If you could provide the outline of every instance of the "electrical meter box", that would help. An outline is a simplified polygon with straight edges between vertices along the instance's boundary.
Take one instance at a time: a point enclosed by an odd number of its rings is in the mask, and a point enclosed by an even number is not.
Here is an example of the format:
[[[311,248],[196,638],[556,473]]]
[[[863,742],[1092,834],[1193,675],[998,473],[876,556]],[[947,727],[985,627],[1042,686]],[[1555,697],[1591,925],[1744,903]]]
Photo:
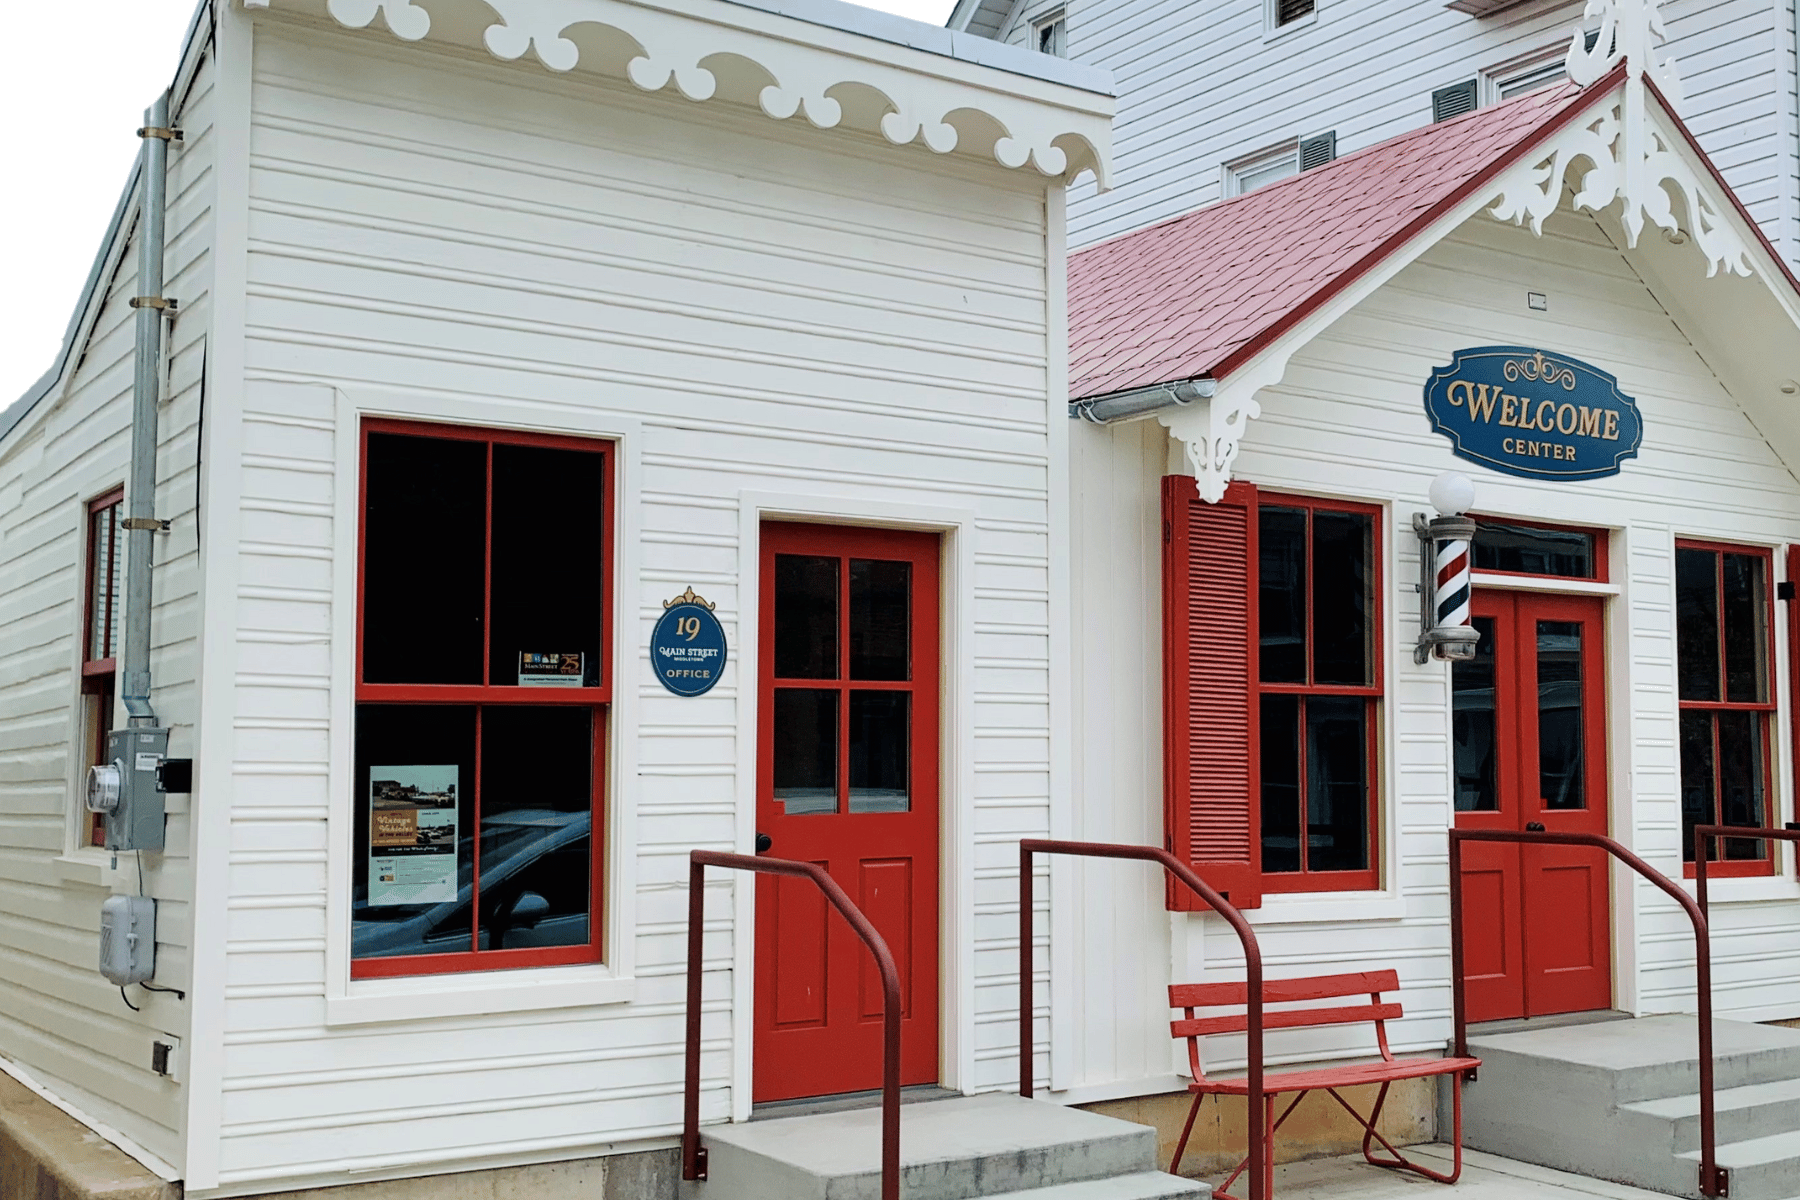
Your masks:
[[[91,770],[88,807],[103,815],[104,847],[110,850],[160,850],[164,849],[165,797],[158,787],[158,769],[167,756],[169,733],[165,727],[136,727],[114,730],[108,733],[106,763]]]
[[[121,986],[145,982],[153,978],[155,967],[155,901],[148,897],[132,895],[113,895],[103,902],[101,909],[100,972],[109,982]]]

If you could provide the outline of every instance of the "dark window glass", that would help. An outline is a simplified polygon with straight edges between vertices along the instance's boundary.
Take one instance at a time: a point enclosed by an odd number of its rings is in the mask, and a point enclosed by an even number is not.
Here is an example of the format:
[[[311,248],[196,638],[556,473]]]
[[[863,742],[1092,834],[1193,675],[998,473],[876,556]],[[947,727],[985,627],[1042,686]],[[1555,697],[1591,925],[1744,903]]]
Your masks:
[[[1740,554],[1723,554],[1721,564],[1723,604],[1722,608],[1726,701],[1757,703],[1767,698],[1763,675],[1763,650],[1768,639],[1763,617],[1766,612],[1763,588],[1763,561],[1760,557]]]
[[[1307,869],[1314,871],[1366,870],[1368,864],[1368,807],[1367,719],[1370,703],[1361,697],[1314,696],[1304,700],[1306,723],[1306,770]]]
[[[1714,740],[1713,714],[1705,711],[1683,711],[1679,721],[1683,859],[1690,862],[1694,860],[1694,829],[1696,825],[1716,823]]]
[[[1258,513],[1260,678],[1263,683],[1306,683],[1307,679],[1306,610],[1307,510],[1263,506]]]
[[[1454,764],[1456,777],[1455,806],[1456,811],[1496,811],[1498,807],[1497,775],[1496,672],[1495,621],[1490,617],[1473,617],[1472,624],[1480,636],[1474,660],[1452,662]]]
[[[1548,810],[1586,808],[1584,789],[1584,717],[1582,685],[1582,625],[1577,622],[1538,621],[1537,630],[1538,728],[1540,795]]]
[[[1747,711],[1724,711],[1716,713],[1719,775],[1720,825],[1761,827],[1765,810],[1764,775],[1765,752],[1763,742],[1764,719],[1761,714]],[[1722,856],[1727,859],[1754,860],[1764,857],[1764,844],[1752,839],[1725,839]]]
[[[363,680],[370,683],[483,684],[483,639],[487,446],[480,442],[377,433],[368,435],[363,570]]]
[[[1593,579],[1598,575],[1594,533],[1578,530],[1541,528],[1479,519],[1472,549],[1472,568],[1478,571],[1498,571],[1572,578]]]
[[[1313,512],[1313,581],[1312,620],[1314,639],[1313,683],[1363,686],[1370,681],[1370,592],[1369,564],[1371,521],[1367,514],[1322,510]]]
[[[1720,699],[1720,666],[1718,588],[1718,555],[1712,551],[1678,547],[1676,554],[1676,600],[1679,695],[1681,700],[1716,701]]]
[[[775,567],[775,677],[793,679],[838,679],[839,561],[836,557],[790,555],[777,555]]]
[[[783,803],[786,816],[837,812],[838,690],[777,688],[774,698],[772,785],[774,799]]]
[[[361,958],[464,952],[473,949],[475,929],[469,913],[472,894],[476,709],[472,706],[358,705],[355,736],[355,802],[352,922],[352,957]],[[379,827],[380,841],[372,855],[372,833]],[[371,883],[372,864],[379,876]]]
[[[909,770],[910,693],[899,691],[851,691],[849,701],[849,811],[853,813],[882,813],[905,812],[910,809]]]
[[[1290,694],[1263,694],[1260,708],[1261,822],[1262,869],[1266,872],[1297,872],[1301,870],[1300,815],[1302,804],[1300,783],[1301,753],[1299,725],[1300,697]]]
[[[850,678],[855,680],[902,681],[910,679],[910,618],[911,562],[899,561],[851,559],[849,564],[850,580]]]
[[[583,655],[584,686],[599,686],[602,613],[604,455],[599,452],[496,444],[493,455],[490,684],[517,684],[521,652]]]
[[[592,709],[572,706],[488,706],[481,711],[481,838],[479,871],[480,949],[587,945],[594,736]]]

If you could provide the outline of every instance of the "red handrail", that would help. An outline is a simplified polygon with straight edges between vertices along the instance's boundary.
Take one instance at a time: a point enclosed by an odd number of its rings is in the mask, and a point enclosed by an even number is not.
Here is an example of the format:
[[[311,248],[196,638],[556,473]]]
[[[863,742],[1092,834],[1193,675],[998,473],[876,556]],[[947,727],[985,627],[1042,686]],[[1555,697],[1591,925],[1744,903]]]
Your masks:
[[[1697,902],[1703,914],[1710,920],[1707,864],[1712,841],[1717,838],[1746,838],[1762,840],[1800,842],[1800,826],[1791,824],[1785,828],[1708,825],[1696,826],[1694,830],[1696,894]]]
[[[892,954],[877,929],[818,864],[758,856],[698,850],[690,853],[686,1029],[686,1063],[682,1155],[684,1180],[707,1179],[707,1149],[700,1144],[699,1113],[701,995],[703,953],[704,871],[706,866],[811,879],[872,952],[882,976],[884,999],[884,1031],[882,1103],[882,1169],[881,1200],[900,1200],[899,1124],[900,1024],[901,1013],[899,976]]]
[[[1247,1130],[1257,1121],[1264,1108],[1263,1063],[1263,967],[1255,933],[1244,915],[1170,852],[1157,847],[1042,839],[1020,840],[1020,975],[1019,979],[1020,1033],[1020,1096],[1033,1096],[1033,855],[1040,853],[1103,858],[1132,859],[1156,862],[1196,894],[1231,925],[1244,949],[1247,999]],[[1246,1166],[1251,1174],[1250,1200],[1267,1200],[1262,1137],[1250,1136]]]
[[[1545,845],[1576,845],[1602,849],[1676,900],[1687,914],[1694,928],[1697,976],[1701,1154],[1698,1185],[1703,1196],[1712,1197],[1728,1195],[1728,1173],[1717,1165],[1714,1102],[1713,1031],[1708,922],[1701,908],[1685,890],[1614,839],[1593,833],[1451,828],[1449,834],[1450,917],[1455,1055],[1468,1057],[1462,909],[1462,842],[1474,841]]]

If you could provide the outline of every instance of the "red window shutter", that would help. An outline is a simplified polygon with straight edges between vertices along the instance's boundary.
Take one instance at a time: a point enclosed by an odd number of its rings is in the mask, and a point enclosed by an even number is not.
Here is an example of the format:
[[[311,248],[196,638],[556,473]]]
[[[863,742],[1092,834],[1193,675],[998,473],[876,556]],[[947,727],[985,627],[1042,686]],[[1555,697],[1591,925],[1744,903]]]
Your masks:
[[[1163,480],[1164,542],[1163,571],[1164,615],[1165,823],[1167,848],[1240,909],[1261,906],[1259,778],[1256,699],[1253,683],[1255,660],[1257,538],[1255,488],[1234,483],[1217,505],[1201,501],[1192,477],[1171,475]],[[1207,907],[1185,887],[1171,880],[1167,902],[1170,910],[1191,911]]]

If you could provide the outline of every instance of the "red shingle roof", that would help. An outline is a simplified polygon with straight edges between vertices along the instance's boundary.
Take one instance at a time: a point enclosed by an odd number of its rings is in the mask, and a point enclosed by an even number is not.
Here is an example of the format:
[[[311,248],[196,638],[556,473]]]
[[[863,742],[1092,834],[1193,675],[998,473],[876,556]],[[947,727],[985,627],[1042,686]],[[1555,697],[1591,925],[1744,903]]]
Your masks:
[[[1348,284],[1580,111],[1588,101],[1611,90],[1622,69],[1585,91],[1568,83],[1417,130],[1244,195],[1135,232],[1070,256],[1071,399],[1082,399],[1186,379],[1225,376],[1342,287]]]

